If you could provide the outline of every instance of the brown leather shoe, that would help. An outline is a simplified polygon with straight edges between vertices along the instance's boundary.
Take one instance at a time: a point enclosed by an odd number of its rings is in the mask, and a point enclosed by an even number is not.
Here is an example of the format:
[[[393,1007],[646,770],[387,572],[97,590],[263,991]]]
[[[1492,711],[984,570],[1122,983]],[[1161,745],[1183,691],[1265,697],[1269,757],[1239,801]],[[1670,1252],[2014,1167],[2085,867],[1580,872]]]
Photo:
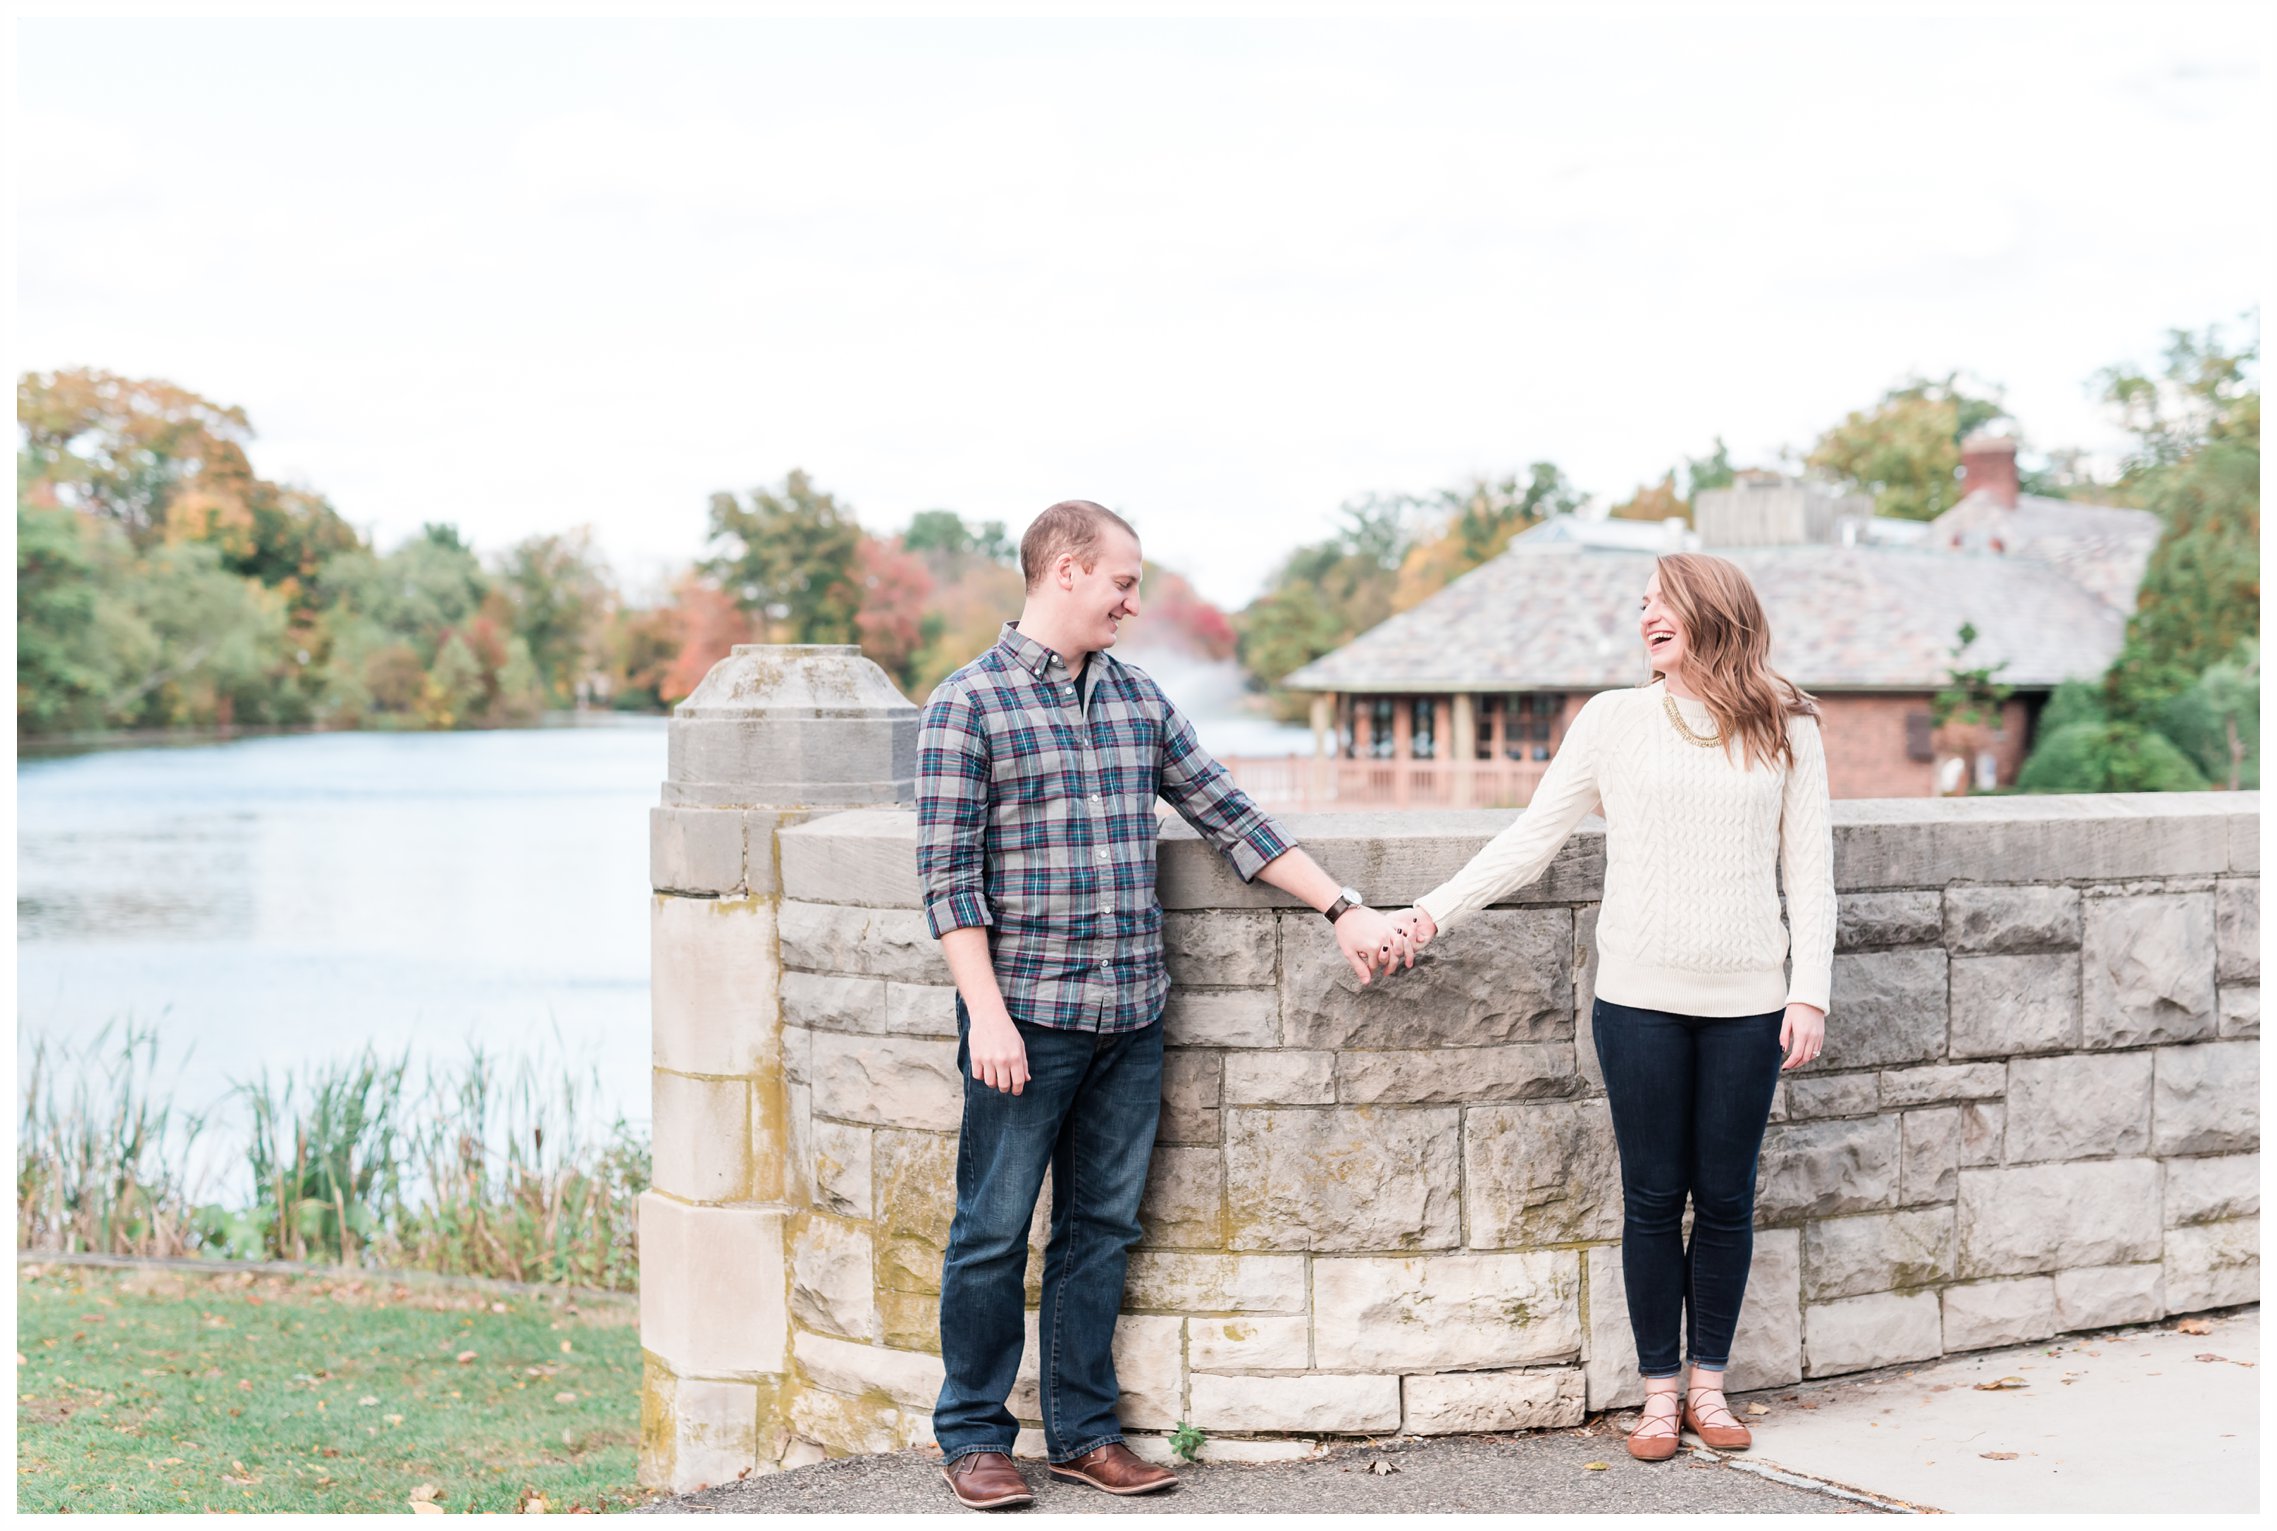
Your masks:
[[[1730,1410],[1719,1388],[1688,1389],[1683,1411],[1684,1423],[1711,1449],[1727,1451],[1747,1450],[1752,1444],[1752,1434]]]
[[[1027,1505],[1033,1503],[1033,1495],[1009,1457],[1001,1452],[979,1452],[966,1455],[943,1467],[942,1474],[960,1503],[975,1510],[998,1509]]]
[[[1178,1480],[1170,1470],[1146,1463],[1120,1442],[1105,1444],[1078,1458],[1049,1465],[1053,1476],[1086,1484],[1112,1494],[1129,1496],[1153,1492],[1174,1486]]]
[[[1634,1459],[1645,1462],[1659,1462],[1668,1460],[1676,1454],[1680,1446],[1680,1413],[1658,1414],[1641,1405],[1639,1419],[1627,1438],[1626,1449]]]

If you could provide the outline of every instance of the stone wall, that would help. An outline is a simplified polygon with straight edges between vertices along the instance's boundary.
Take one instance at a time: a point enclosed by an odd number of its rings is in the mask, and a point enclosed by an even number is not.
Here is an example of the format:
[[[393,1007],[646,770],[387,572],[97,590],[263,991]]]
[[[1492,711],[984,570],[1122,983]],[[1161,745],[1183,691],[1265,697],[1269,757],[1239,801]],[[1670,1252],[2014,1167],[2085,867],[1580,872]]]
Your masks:
[[[1734,1388],[1755,1388],[2254,1300],[2258,1281],[2258,795],[2244,794],[1837,802],[1841,913],[1828,1046],[1820,1063],[1782,1083],[1762,1159],[1756,1260],[1731,1372]],[[1177,822],[1165,826],[1160,885],[1172,971],[1164,1116],[1116,1347],[1128,1427],[1152,1439],[1183,1419],[1208,1431],[1218,1460],[1288,1454],[1327,1434],[1498,1430],[1565,1423],[1639,1397],[1619,1275],[1620,1183],[1588,1026],[1603,839],[1594,819],[1538,883],[1452,932],[1409,973],[1362,991],[1336,957],[1319,917],[1233,875]],[[783,1352],[748,1434],[755,1466],[921,1443],[939,1381],[937,1296],[959,1112],[951,989],[917,907],[911,813],[877,808],[821,817],[780,832]],[[1386,905],[1411,899],[1460,866],[1508,813],[1301,817],[1291,825],[1321,862]],[[1035,1419],[1033,1342],[1013,1409]],[[701,1153],[743,1153],[724,1127]],[[681,1260],[746,1259],[675,1246]]]

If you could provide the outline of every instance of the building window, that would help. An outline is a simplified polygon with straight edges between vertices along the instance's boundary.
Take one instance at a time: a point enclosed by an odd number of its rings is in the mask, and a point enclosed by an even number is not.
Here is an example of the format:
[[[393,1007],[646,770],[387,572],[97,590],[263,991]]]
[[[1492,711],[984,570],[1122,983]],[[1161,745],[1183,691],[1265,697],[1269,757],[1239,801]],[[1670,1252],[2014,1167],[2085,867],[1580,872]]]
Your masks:
[[[1503,751],[1507,759],[1545,761],[1551,758],[1551,739],[1556,720],[1562,712],[1563,700],[1561,695],[1550,693],[1514,694],[1504,699]]]
[[[1413,698],[1411,718],[1410,757],[1419,760],[1429,760],[1435,757],[1435,730],[1436,704],[1434,698]]]
[[[1907,758],[1915,762],[1932,762],[1935,758],[1933,739],[1934,726],[1931,713],[1925,710],[1910,712],[1906,715],[1905,724]]]
[[[1496,718],[1500,710],[1500,698],[1493,696],[1483,696],[1476,699],[1475,709],[1476,725],[1475,755],[1478,760],[1486,761],[1494,759]]]
[[[1390,697],[1371,698],[1370,705],[1371,736],[1369,743],[1369,757],[1377,759],[1394,759],[1396,702]]]

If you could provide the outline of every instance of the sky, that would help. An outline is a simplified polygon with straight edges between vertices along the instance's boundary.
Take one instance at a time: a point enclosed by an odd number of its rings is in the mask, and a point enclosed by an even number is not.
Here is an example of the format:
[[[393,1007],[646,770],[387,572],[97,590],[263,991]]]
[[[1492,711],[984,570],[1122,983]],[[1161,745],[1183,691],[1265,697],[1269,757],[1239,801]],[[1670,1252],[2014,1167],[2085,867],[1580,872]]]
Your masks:
[[[2256,9],[2174,4],[2002,15],[1822,8],[1741,16],[1600,9],[1483,21],[23,20],[17,33],[15,365],[162,377],[250,413],[257,472],[317,489],[384,546],[440,520],[490,552],[531,533],[586,525],[636,594],[701,551],[708,497],[806,471],[881,534],[936,506],[1013,528],[1063,497],[1096,498],[1135,520],[1151,555],[1233,608],[1356,494],[1426,490],[1548,458],[1606,503],[1724,438],[1739,462],[1770,462],[1913,373],[1959,370],[2000,386],[2029,446],[2116,454],[2124,441],[2088,385],[2104,365],[2154,361],[2169,329],[2235,320],[2258,303],[2266,256],[2264,20]]]

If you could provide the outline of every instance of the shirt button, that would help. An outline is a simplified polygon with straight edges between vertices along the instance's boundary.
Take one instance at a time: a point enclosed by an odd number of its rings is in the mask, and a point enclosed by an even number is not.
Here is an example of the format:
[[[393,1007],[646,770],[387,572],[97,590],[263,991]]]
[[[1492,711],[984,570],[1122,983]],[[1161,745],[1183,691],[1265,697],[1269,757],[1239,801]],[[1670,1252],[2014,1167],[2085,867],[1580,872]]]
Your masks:
[[[1109,856],[1109,849],[1102,847],[1097,850],[1096,859],[1103,861],[1107,860]]]
[[[1101,912],[1105,915],[1112,915],[1116,912],[1112,906],[1105,906]]]

